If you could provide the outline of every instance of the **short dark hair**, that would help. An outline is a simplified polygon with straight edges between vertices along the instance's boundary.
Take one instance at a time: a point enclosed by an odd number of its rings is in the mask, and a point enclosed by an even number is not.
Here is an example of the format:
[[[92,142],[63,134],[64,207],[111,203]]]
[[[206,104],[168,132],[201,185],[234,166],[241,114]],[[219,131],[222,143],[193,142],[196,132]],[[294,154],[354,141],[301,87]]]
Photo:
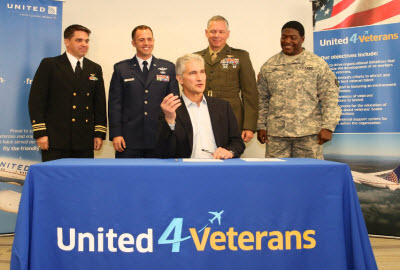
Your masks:
[[[290,21],[286,23],[282,26],[281,33],[284,29],[289,28],[291,28],[297,30],[299,33],[301,37],[303,37],[305,33],[304,27],[303,26],[300,22],[296,21]]]
[[[153,32],[152,29],[148,26],[144,25],[140,25],[136,27],[133,30],[131,36],[133,41],[135,36],[135,35],[138,29],[143,30],[147,30],[147,29],[151,31],[151,32],[153,36]]]
[[[81,25],[75,24],[68,26],[64,31],[64,39],[69,39],[73,36],[75,31],[81,31],[86,32],[89,36],[91,32],[88,28],[87,28]]]

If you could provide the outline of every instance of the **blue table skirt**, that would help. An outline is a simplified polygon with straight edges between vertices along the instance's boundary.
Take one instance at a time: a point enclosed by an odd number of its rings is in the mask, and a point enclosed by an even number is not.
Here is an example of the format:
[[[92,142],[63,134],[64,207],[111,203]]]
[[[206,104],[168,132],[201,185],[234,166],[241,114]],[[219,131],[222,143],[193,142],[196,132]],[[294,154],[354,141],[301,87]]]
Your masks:
[[[220,162],[206,162],[196,163],[179,160],[133,159],[66,159],[32,165],[26,178],[19,211],[11,263],[11,270],[41,269],[108,269],[268,269],[377,269],[349,167],[345,164],[309,159],[289,159],[279,162],[249,162],[239,159]]]

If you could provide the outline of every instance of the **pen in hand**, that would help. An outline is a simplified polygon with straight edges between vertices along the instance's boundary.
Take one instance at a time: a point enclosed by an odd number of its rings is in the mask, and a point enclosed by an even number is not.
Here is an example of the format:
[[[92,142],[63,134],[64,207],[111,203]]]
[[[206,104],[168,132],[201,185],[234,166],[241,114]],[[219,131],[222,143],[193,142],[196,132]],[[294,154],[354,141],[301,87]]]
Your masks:
[[[214,154],[214,153],[206,149],[201,149],[201,151],[208,153],[212,155]]]

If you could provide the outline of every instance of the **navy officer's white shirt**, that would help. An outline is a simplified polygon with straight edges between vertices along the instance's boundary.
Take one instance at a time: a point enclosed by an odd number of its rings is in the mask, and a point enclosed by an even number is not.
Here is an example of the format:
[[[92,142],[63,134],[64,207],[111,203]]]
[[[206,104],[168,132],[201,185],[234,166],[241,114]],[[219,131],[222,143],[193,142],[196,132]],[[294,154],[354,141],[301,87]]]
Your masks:
[[[66,52],[67,57],[69,61],[70,62],[74,72],[75,72],[75,69],[78,61],[80,62],[80,66],[83,71],[83,58],[82,56],[79,60],[72,55],[70,53]]]
[[[193,102],[187,98],[182,91],[182,98],[189,114],[193,130],[193,146],[192,151],[191,158],[214,158],[211,154],[201,150],[204,149],[213,153],[214,153],[217,148],[213,131],[210,117],[207,104],[204,94],[202,100],[198,106],[196,102]],[[176,124],[169,124],[170,128],[174,130]]]

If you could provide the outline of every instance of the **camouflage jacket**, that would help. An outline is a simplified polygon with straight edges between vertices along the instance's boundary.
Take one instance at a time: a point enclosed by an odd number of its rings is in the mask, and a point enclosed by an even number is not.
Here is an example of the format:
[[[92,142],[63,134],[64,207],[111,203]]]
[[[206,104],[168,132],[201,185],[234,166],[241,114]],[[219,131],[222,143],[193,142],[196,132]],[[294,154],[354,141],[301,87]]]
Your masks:
[[[334,131],[341,115],[341,109],[338,105],[339,86],[336,78],[326,62],[316,55],[303,49],[303,51],[297,59],[288,64],[285,62],[283,53],[281,52],[269,59],[261,68],[257,85],[259,94],[259,114],[257,126],[257,130],[266,130],[268,135],[279,137],[300,137],[314,134],[318,134],[321,129],[326,129]]]

